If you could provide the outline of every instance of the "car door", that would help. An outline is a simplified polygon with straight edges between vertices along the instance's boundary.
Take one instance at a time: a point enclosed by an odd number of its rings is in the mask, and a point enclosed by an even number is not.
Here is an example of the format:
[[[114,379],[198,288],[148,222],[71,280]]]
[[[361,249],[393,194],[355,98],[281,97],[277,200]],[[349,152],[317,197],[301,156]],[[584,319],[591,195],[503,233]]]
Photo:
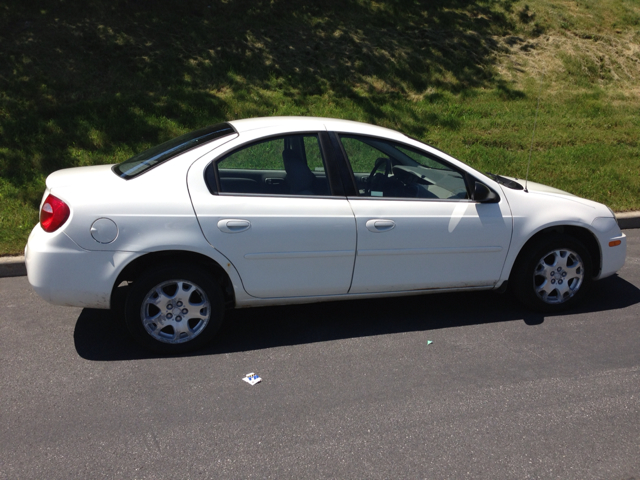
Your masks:
[[[493,286],[499,278],[509,248],[512,226],[510,210],[504,199],[494,203],[481,203],[470,199],[467,173],[425,151],[393,141],[371,137],[341,134],[334,137],[348,162],[358,195],[348,197],[356,219],[358,238],[356,260],[350,293],[361,293]]]
[[[230,145],[225,153],[208,164],[203,173],[209,189],[198,188],[197,183],[202,181],[202,175],[190,171],[189,178],[193,204],[203,232],[208,242],[225,255],[237,270],[247,294],[261,298],[332,295],[347,293],[350,285],[355,254],[356,236],[353,213],[345,196],[330,183],[326,160],[318,133],[302,133],[270,136],[241,144],[242,137]]]

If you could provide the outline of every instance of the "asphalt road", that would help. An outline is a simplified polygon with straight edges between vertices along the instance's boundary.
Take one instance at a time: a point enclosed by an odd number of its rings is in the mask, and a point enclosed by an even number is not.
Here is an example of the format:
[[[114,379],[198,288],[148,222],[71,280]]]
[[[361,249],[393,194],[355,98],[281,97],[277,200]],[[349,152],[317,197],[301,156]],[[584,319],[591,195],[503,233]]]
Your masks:
[[[25,277],[0,278],[0,479],[326,478],[535,479],[640,479],[640,230],[630,230],[628,262],[618,276],[599,282],[582,310],[554,317],[527,313],[511,297],[489,293],[457,294],[232,311],[218,342],[196,356],[154,358],[138,348],[123,331],[123,325],[104,311],[49,306],[32,292]],[[257,372],[264,380],[254,387],[240,380],[248,372]]]

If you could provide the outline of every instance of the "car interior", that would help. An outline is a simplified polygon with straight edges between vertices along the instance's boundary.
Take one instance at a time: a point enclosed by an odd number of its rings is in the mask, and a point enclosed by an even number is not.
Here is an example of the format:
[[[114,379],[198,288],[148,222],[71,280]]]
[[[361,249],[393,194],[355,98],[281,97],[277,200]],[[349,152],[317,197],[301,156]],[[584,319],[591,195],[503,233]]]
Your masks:
[[[209,165],[205,172],[205,180],[211,193],[235,194],[286,195],[322,196],[331,195],[330,188],[317,136],[310,134],[299,134],[274,138],[241,147]],[[359,196],[374,197],[440,199],[465,199],[469,196],[464,176],[461,172],[438,160],[427,156],[423,153],[385,140],[361,136],[340,136],[344,151],[350,163]]]
[[[211,193],[299,195],[320,196],[330,195],[330,189],[316,135],[289,135],[250,145],[234,151],[213,163],[205,171],[205,180]],[[216,165],[219,184],[216,183]]]
[[[469,198],[465,179],[462,173],[437,159],[427,156],[423,153],[385,140],[362,136],[345,135],[340,137],[345,152],[351,165],[360,196],[380,197],[442,199],[464,199]]]

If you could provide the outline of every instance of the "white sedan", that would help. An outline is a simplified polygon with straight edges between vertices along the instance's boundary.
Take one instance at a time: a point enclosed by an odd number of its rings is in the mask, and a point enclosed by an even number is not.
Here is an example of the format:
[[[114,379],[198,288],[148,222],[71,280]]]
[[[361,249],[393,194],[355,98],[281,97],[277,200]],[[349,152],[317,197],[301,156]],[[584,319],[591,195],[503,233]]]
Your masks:
[[[40,222],[32,231],[25,251],[29,282],[40,296],[53,304],[110,309],[117,286],[129,284],[124,317],[130,333],[145,346],[165,354],[194,350],[212,339],[221,324],[225,308],[233,308],[467,290],[504,290],[507,286],[529,308],[551,312],[575,305],[585,296],[592,281],[612,275],[625,264],[626,242],[609,207],[547,186],[480,172],[440,151],[393,130],[350,121],[305,117],[273,117],[230,121],[194,131],[139,154],[120,164],[74,168],[58,171],[48,177],[40,211]]]

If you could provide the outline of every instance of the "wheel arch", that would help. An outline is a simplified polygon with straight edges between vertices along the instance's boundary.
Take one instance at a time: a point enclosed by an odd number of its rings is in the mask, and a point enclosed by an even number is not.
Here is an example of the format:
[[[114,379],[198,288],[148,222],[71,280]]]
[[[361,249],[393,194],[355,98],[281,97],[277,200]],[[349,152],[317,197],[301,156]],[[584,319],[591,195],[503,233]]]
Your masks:
[[[602,267],[602,252],[598,241],[595,235],[587,228],[573,225],[555,225],[543,229],[537,232],[527,240],[520,250],[511,268],[509,278],[513,273],[514,269],[525,253],[534,245],[542,240],[546,236],[554,234],[565,234],[573,237],[580,241],[585,246],[591,257],[593,268],[593,277],[596,278],[599,274]]]
[[[220,284],[224,298],[225,306],[231,308],[235,306],[235,293],[232,282],[229,276],[222,266],[213,259],[205,255],[195,252],[179,250],[164,250],[166,251],[151,252],[136,258],[127,265],[119,274],[114,284],[111,295],[113,305],[114,297],[119,286],[124,282],[134,282],[145,271],[149,268],[164,263],[190,264],[202,268],[208,273]]]

